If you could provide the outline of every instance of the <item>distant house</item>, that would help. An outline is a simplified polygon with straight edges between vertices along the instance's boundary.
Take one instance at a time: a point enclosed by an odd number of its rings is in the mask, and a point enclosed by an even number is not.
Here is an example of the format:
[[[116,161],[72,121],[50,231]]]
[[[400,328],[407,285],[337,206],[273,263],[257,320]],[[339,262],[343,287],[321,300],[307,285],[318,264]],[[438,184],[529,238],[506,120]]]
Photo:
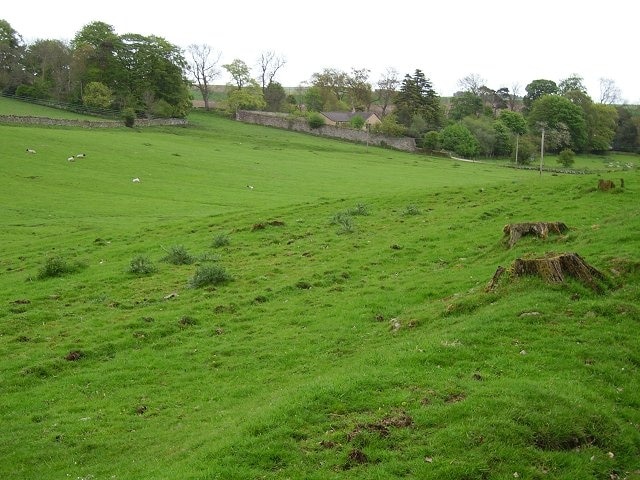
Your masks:
[[[358,116],[362,117],[365,123],[364,124],[363,129],[365,129],[369,126],[376,124],[381,123],[380,117],[374,112],[319,112],[324,117],[326,125],[341,126],[348,126],[353,117]]]

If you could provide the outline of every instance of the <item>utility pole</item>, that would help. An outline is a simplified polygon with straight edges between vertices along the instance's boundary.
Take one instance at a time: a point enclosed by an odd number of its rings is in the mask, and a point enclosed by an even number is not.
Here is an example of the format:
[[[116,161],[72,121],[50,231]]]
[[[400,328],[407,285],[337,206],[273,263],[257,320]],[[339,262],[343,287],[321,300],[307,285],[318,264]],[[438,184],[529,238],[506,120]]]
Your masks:
[[[545,129],[543,125],[541,132],[541,146],[540,165],[540,177],[542,174],[543,167],[544,151],[544,145]]]

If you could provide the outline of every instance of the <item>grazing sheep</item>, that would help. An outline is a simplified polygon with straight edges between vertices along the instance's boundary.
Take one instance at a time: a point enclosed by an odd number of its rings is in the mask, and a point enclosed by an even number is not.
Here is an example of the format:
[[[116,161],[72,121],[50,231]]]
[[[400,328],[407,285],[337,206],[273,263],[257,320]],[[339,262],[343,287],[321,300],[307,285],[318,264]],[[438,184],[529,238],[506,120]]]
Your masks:
[[[133,178],[132,181],[134,183],[140,183],[140,179],[137,177],[135,178]]]
[[[82,158],[86,157],[86,154],[85,153],[81,153],[74,156],[77,158]]]
[[[255,189],[253,188],[255,187],[251,185],[247,185],[247,188],[251,190]]]
[[[35,150],[28,148],[26,150],[27,153],[35,154],[36,152]]]
[[[75,157],[71,156],[72,157],[68,157],[67,159],[69,162],[73,162],[75,161]]]

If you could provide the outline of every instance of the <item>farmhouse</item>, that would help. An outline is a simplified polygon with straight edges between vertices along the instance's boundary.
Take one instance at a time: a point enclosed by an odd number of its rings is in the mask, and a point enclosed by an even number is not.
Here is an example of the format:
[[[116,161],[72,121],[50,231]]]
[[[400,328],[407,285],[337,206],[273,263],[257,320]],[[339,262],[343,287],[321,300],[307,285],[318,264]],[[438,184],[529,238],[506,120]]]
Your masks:
[[[380,117],[374,112],[319,112],[324,118],[326,125],[339,126],[348,126],[353,117],[358,116],[362,117],[364,120],[363,130],[372,125],[380,123],[381,121]]]

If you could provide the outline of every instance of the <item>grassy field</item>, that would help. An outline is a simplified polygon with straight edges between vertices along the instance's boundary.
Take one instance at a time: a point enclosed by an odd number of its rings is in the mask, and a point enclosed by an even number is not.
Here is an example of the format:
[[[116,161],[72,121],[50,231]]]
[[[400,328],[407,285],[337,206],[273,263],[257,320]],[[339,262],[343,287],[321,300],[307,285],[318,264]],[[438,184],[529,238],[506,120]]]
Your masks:
[[[188,127],[96,130],[0,126],[2,241],[0,245],[0,419],[0,477],[8,479],[377,479],[400,478],[451,479],[640,479],[640,344],[639,174],[637,168],[610,166],[611,172],[586,175],[551,175],[379,149],[239,123],[195,112]],[[542,256],[549,252],[576,252],[605,276],[598,291],[570,278],[561,285],[506,273],[493,291],[484,290],[499,265],[507,267],[518,257]],[[525,236],[509,250],[501,231],[506,223],[561,220],[570,231],[541,240]],[[609,193],[596,190],[599,178],[612,179],[619,186]],[[69,163],[68,156],[83,152],[87,156]]]
[[[30,116],[57,119],[88,120],[104,120],[98,117],[46,106],[28,103],[5,97],[0,96],[0,115]]]

